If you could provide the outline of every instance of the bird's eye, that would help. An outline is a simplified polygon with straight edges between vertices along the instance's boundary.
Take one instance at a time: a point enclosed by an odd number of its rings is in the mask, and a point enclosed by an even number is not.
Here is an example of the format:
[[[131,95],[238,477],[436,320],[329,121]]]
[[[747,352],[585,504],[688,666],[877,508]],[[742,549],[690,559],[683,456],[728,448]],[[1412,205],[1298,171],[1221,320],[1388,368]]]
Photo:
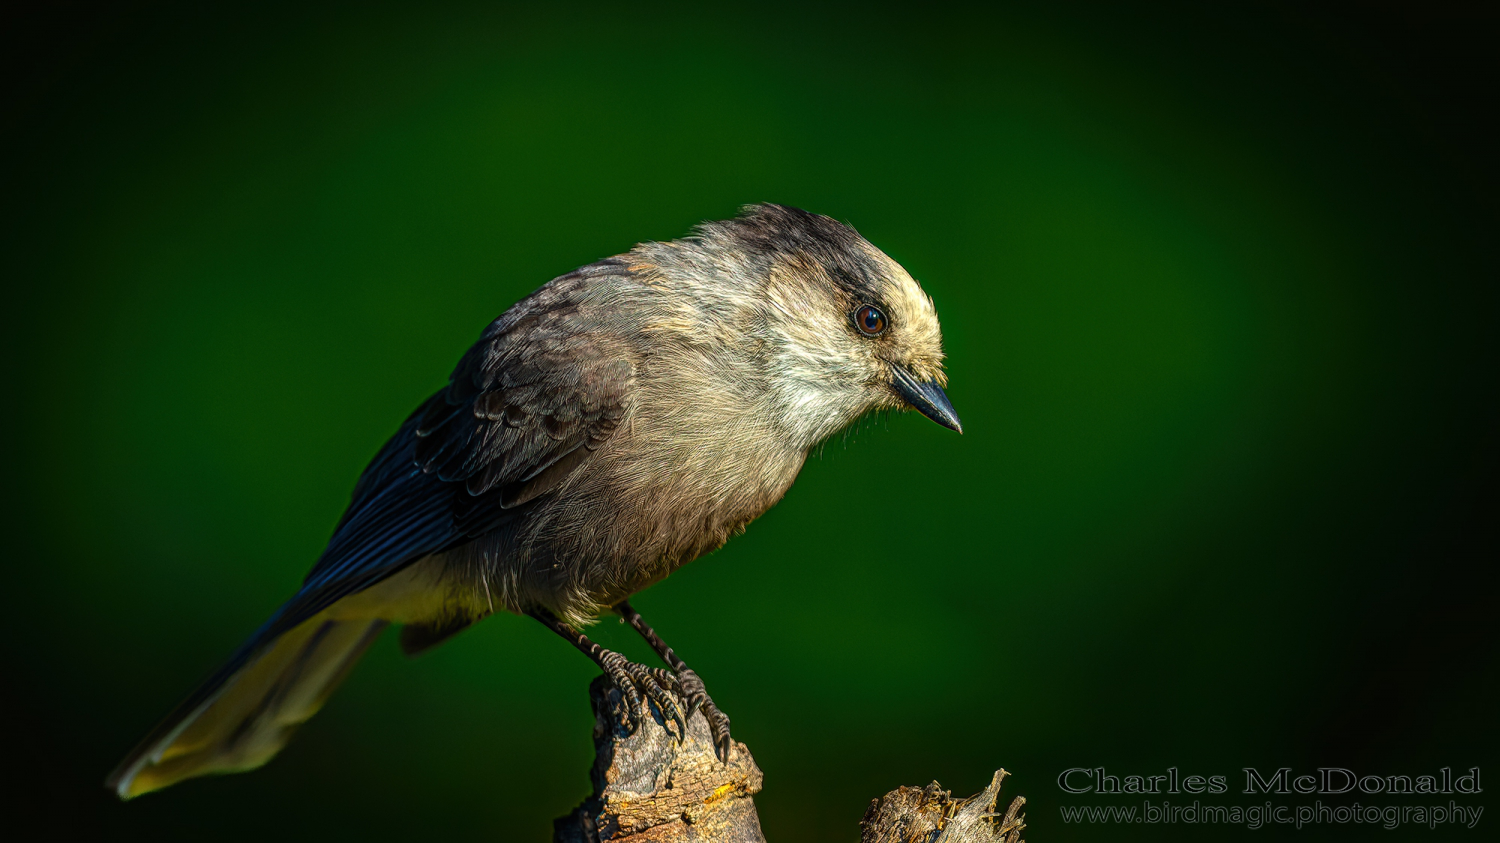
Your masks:
[[[881,310],[871,305],[863,305],[854,315],[854,322],[859,331],[868,336],[875,336],[880,334],[887,328],[887,318]]]

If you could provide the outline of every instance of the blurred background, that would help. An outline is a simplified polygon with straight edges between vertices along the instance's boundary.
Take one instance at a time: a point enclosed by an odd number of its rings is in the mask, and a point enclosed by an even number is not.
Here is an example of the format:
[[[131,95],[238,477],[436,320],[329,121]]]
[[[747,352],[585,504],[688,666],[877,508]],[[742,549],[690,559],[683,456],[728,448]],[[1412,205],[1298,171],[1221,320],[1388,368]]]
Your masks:
[[[911,414],[867,423],[812,458],[787,498],[739,538],[642,595],[635,604],[700,673],[767,775],[757,805],[771,841],[855,840],[868,800],[904,783],[977,792],[998,766],[1014,772],[1004,791],[1028,796],[1032,840],[1369,837],[1370,826],[1265,829],[1066,825],[1058,806],[1139,803],[1062,793],[1060,771],[1104,766],[1113,775],[1226,775],[1236,805],[1247,767],[1416,775],[1495,764],[1495,592],[1479,580],[1495,552],[1497,191],[1492,118],[1496,17],[1476,4],[1373,3],[1350,15],[1277,5],[1018,4],[987,11],[793,5],[380,5],[90,8],[63,3],[5,17],[3,153],[9,521],[5,624],[11,818],[36,815],[60,836],[149,840],[550,839],[551,823],[589,792],[591,664],[532,621],[501,616],[412,661],[387,637],[281,756],[257,773],[192,782],[122,805],[100,783],[123,753],[293,591],[322,548],[364,464],[494,316],[555,274],[766,200],[846,219],[923,281],[942,315],[961,438]],[[609,620],[596,637],[644,661],[649,653]]]

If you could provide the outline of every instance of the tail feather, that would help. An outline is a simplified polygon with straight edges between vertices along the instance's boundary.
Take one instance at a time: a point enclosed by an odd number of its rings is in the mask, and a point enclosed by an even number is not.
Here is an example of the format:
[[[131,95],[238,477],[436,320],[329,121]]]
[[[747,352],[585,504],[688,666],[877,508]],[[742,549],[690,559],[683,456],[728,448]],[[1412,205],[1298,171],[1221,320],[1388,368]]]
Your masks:
[[[283,747],[296,727],[316,713],[389,621],[381,619],[338,619],[326,610],[287,631],[262,648],[254,637],[221,671],[205,683],[124,760],[105,782],[125,800],[197,775],[248,770],[262,765]]]

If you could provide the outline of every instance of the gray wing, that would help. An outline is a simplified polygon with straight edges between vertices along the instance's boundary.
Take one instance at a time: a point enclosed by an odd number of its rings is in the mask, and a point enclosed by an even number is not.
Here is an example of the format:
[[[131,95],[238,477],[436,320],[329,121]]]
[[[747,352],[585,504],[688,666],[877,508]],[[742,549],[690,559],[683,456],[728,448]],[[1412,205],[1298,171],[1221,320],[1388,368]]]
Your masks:
[[[343,596],[361,590],[421,557],[473,540],[507,523],[578,471],[612,435],[630,407],[635,387],[635,369],[622,341],[605,331],[588,294],[592,285],[619,281],[600,277],[629,273],[622,263],[612,258],[556,279],[494,321],[458,363],[447,386],[421,405],[375,458],[357,483],[353,499],[324,553],[292,603],[307,603],[294,614],[307,617]]]
[[[206,681],[144,739],[109,778],[111,788],[126,782],[216,699],[238,673],[283,634],[345,596],[363,590],[420,558],[481,537],[532,507],[576,471],[610,438],[632,403],[635,373],[623,343],[603,333],[590,311],[590,286],[629,273],[618,260],[607,260],[554,280],[495,320],[460,361],[446,386],[413,413],[362,474],[351,501],[327,548],[301,588]],[[264,707],[280,704],[274,696],[263,701]]]

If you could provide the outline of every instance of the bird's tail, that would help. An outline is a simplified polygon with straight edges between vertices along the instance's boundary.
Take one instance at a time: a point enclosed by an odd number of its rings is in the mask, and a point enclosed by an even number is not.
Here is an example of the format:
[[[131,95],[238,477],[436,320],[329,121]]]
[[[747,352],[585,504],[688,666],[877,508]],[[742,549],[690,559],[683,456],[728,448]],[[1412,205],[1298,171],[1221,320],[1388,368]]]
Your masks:
[[[249,770],[264,764],[282,748],[296,727],[316,713],[389,621],[377,618],[339,619],[330,608],[264,642],[273,628],[270,624],[243,646],[232,659],[161,723],[105,781],[124,800],[200,775]]]

